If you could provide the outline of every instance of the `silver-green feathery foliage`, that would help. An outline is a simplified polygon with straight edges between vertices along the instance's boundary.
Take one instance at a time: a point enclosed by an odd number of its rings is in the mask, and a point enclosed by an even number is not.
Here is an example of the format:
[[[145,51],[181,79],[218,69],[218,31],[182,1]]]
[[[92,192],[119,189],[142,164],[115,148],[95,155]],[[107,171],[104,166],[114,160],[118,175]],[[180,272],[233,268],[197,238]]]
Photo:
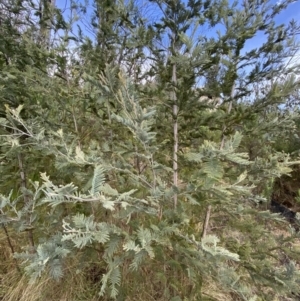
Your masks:
[[[103,295],[108,290],[113,298],[117,297],[119,287],[121,283],[121,276],[120,265],[131,260],[130,269],[135,272],[147,261],[155,258],[158,250],[172,250],[181,254],[190,253],[186,263],[189,265],[190,273],[196,268],[193,256],[197,257],[197,261],[205,257],[205,252],[210,254],[211,258],[218,257],[225,266],[227,259],[237,261],[239,256],[217,245],[217,238],[212,246],[204,240],[200,243],[190,238],[184,231],[189,221],[187,220],[169,225],[167,223],[158,226],[151,224],[134,228],[128,232],[116,225],[106,222],[97,222],[93,216],[88,216],[78,213],[63,220],[61,243],[72,243],[75,248],[83,249],[89,246],[97,244],[103,245],[104,249],[103,259],[107,265],[107,273],[103,276],[100,294]],[[159,214],[160,207],[158,202],[172,196],[172,192],[162,180],[158,173],[168,169],[154,160],[156,148],[151,145],[155,142],[151,128],[154,118],[154,110],[147,111],[142,109],[138,100],[133,97],[126,97],[130,89],[125,83],[124,92],[118,92],[118,101],[123,105],[121,115],[114,115],[115,119],[133,132],[133,138],[142,145],[140,157],[149,164],[148,174],[144,182],[149,183],[148,192],[143,198],[135,196],[139,189],[131,189],[124,192],[120,192],[105,182],[106,174],[110,171],[127,171],[109,164],[103,165],[95,165],[93,174],[90,181],[91,185],[88,193],[82,193],[79,188],[72,183],[57,186],[45,173],[40,173],[43,181],[41,188],[44,194],[41,203],[49,205],[54,208],[62,204],[99,204],[96,210],[108,210],[115,213],[128,224],[131,222],[131,217],[134,212],[140,212],[154,218]],[[72,249],[66,249],[60,257],[60,250],[53,244],[44,243],[39,245],[37,254],[31,258],[32,262],[26,270],[33,272],[33,279],[40,275],[48,266],[53,275],[62,276],[58,259],[60,259]],[[82,150],[76,147],[76,151],[68,154],[68,160],[71,165],[73,161],[79,164],[94,164]],[[230,155],[237,143],[235,138],[232,143],[225,146],[222,156]],[[212,179],[219,179],[223,176],[216,174],[215,170],[207,165],[204,169],[206,174],[210,175]],[[204,157],[213,152],[217,153],[215,148],[206,143],[203,147]],[[199,265],[210,274],[213,266],[206,259]],[[136,182],[141,181],[141,176],[131,172],[132,177]],[[53,257],[49,257],[48,252],[49,247],[53,252]],[[175,241],[182,241],[183,243],[173,245]],[[226,190],[218,187],[220,193]],[[189,251],[184,251],[184,246],[188,248]],[[57,272],[52,271],[57,266]]]
[[[120,106],[120,111],[111,114],[112,120],[117,122],[122,131],[129,130],[126,141],[120,141],[112,156],[107,159],[96,146],[83,147],[74,139],[60,130],[45,134],[42,139],[42,143],[37,143],[36,134],[33,130],[31,140],[40,149],[44,147],[46,154],[55,155],[58,169],[77,167],[81,174],[88,173],[81,186],[48,176],[46,172],[39,173],[43,184],[33,182],[33,192],[25,192],[31,195],[30,202],[24,206],[26,213],[36,214],[36,203],[47,212],[51,210],[60,234],[44,238],[36,247],[35,253],[23,253],[17,256],[25,261],[25,269],[35,280],[45,271],[55,278],[63,277],[63,267],[65,256],[76,256],[76,250],[86,252],[88,248],[100,248],[106,271],[103,275],[99,294],[117,298],[122,282],[122,265],[129,265],[131,273],[138,272],[142,265],[157,262],[165,268],[181,272],[201,291],[200,280],[204,278],[213,279],[229,291],[233,291],[245,300],[249,300],[251,294],[247,282],[240,278],[239,269],[246,271],[255,279],[262,279],[266,274],[266,284],[276,280],[281,286],[294,285],[294,269],[289,268],[289,278],[283,276],[283,272],[272,268],[269,262],[263,266],[259,260],[255,261],[242,240],[227,247],[226,237],[208,235],[202,238],[192,223],[202,223],[203,210],[195,217],[193,211],[195,207],[205,209],[204,205],[212,203],[223,213],[227,213],[228,223],[232,226],[231,216],[236,217],[234,229],[249,231],[249,224],[238,222],[249,217],[251,213],[246,205],[241,204],[251,193],[252,183],[250,178],[253,166],[260,167],[264,174],[270,165],[273,174],[288,172],[289,161],[280,161],[275,155],[268,161],[261,160],[250,162],[246,153],[239,150],[243,135],[237,132],[227,138],[222,149],[219,143],[206,140],[195,150],[187,151],[181,165],[193,163],[193,168],[188,171],[188,179],[186,187],[172,187],[169,180],[171,169],[160,158],[160,145],[156,145],[156,134],[151,127],[155,124],[155,107],[143,108],[139,93],[120,75],[120,91],[111,91]],[[19,213],[13,214],[19,200],[11,195],[1,197],[2,223],[13,223],[15,219],[19,221]],[[171,199],[176,191],[180,199],[180,208],[175,213],[171,208]],[[66,215],[58,214],[62,206],[70,206],[71,212]],[[275,218],[262,213],[262,218],[268,220]],[[255,228],[254,232],[260,234],[260,230]],[[64,166],[59,166],[59,162],[64,162]],[[31,224],[37,223],[34,217]],[[12,118],[20,118],[12,114]],[[126,149],[130,155],[126,157]],[[30,129],[23,120],[26,128]]]
[[[282,293],[299,290],[299,273],[294,262],[300,257],[291,245],[297,235],[293,232],[285,237],[269,231],[283,220],[268,211],[259,211],[260,201],[270,196],[275,177],[291,172],[291,162],[288,156],[273,149],[276,139],[286,143],[298,116],[279,117],[277,104],[283,104],[300,83],[293,75],[281,81],[282,69],[288,74],[299,70],[296,64],[285,66],[291,52],[295,49],[292,34],[298,30],[293,22],[286,28],[277,25],[272,19],[293,0],[288,0],[272,6],[265,1],[246,1],[241,5],[237,2],[228,5],[223,1],[154,1],[147,2],[150,8],[160,9],[164,17],[147,20],[132,9],[136,1],[114,2],[108,18],[112,17],[108,35],[97,34],[97,47],[89,37],[85,40],[80,29],[76,55],[68,56],[71,52],[66,40],[51,49],[44,49],[36,39],[36,26],[22,24],[21,33],[1,11],[0,48],[0,104],[8,104],[0,108],[1,179],[0,222],[7,235],[23,232],[14,237],[15,250],[26,250],[20,254],[11,249],[17,259],[24,261],[24,269],[33,281],[45,273],[56,279],[64,278],[63,269],[73,259],[72,265],[82,271],[85,267],[99,269],[102,279],[98,291],[105,298],[117,299],[120,292],[128,294],[119,298],[136,299],[129,294],[135,289],[131,276],[137,275],[140,282],[149,282],[163,294],[163,300],[202,300],[203,283],[211,283],[239,299],[252,301],[271,298],[270,290]],[[178,124],[178,185],[172,182],[172,129],[175,119]],[[268,42],[245,53],[245,46],[258,31],[263,31]],[[202,25],[212,30],[221,23],[222,30],[212,38],[202,35]],[[218,107],[209,102],[208,97],[198,101],[207,92],[220,100]],[[261,195],[252,195],[254,186],[262,184],[265,190]],[[206,88],[198,89],[198,79],[206,78]],[[175,100],[179,110],[177,115],[169,109]],[[208,219],[207,234],[201,231],[206,215]],[[100,23],[92,19],[96,32],[101,33]],[[174,194],[179,198],[176,210],[172,206]],[[30,241],[18,238],[24,234],[32,234]],[[14,4],[8,16],[18,15]],[[60,18],[56,9],[52,25]],[[210,204],[212,208],[210,217],[205,210]],[[140,81],[146,73],[152,80]],[[143,68],[151,60],[151,68]],[[98,0],[100,9],[106,5]],[[256,151],[250,155],[253,145]],[[116,26],[118,35],[112,31]]]
[[[44,243],[38,245],[34,254],[22,253],[14,255],[18,259],[24,260],[25,265],[25,272],[29,275],[32,282],[38,279],[43,273],[47,272],[53,279],[58,280],[63,277],[63,268],[64,260],[71,251],[68,247],[66,243],[63,242],[61,233],[51,237]]]

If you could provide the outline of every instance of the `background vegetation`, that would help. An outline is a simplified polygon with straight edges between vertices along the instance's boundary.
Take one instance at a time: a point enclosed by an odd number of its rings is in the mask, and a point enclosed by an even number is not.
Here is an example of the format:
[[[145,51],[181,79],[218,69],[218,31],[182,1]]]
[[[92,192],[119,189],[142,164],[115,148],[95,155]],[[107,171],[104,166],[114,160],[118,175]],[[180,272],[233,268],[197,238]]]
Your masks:
[[[1,226],[0,299],[5,301],[98,300],[297,300],[300,294],[299,271],[300,251],[297,215],[288,221],[281,214],[269,212],[271,198],[296,212],[299,208],[299,108],[299,66],[297,61],[299,25],[293,19],[287,24],[276,24],[275,19],[292,1],[283,1],[275,4],[271,1],[188,1],[174,0],[70,2],[70,10],[60,10],[50,1],[2,0],[0,6],[0,131],[1,136],[0,221]],[[250,48],[254,37],[262,32],[266,40],[259,46]]]

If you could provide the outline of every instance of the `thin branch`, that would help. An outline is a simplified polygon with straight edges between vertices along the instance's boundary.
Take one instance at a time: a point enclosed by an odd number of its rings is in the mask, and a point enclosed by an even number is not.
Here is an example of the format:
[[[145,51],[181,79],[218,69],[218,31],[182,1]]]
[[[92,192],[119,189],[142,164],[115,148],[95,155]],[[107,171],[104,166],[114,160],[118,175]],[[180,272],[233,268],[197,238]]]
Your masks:
[[[177,97],[175,89],[177,82],[177,73],[176,66],[177,65],[173,64],[172,73],[172,82],[174,86],[173,89],[172,93],[173,107],[173,119],[174,117],[173,130],[174,147],[173,154],[173,184],[177,189],[178,185],[178,143],[179,145],[178,138],[178,118],[177,120],[178,114],[178,110]],[[174,197],[174,207],[176,210],[177,206],[178,198],[177,192],[175,192]],[[174,39],[175,41],[175,36]]]
[[[79,137],[79,134],[77,122],[76,118],[75,113],[74,107],[72,107],[72,114],[74,125],[75,131],[78,137],[78,145],[81,150],[81,145]]]
[[[3,224],[2,223],[2,227],[4,231],[7,241],[9,247],[11,251],[11,253],[13,257],[14,263],[15,261],[15,266],[18,272],[21,273],[21,270],[18,264],[17,260],[14,256],[15,251],[7,229],[5,225]]]
[[[230,112],[231,114],[232,106],[232,101],[234,97],[235,87],[235,83],[233,83],[231,91],[230,100],[227,112],[229,116]],[[223,125],[222,134],[222,139],[220,149],[222,150],[224,146],[225,142],[225,134],[226,128],[227,128],[225,124]]]
[[[209,224],[210,215],[211,211],[211,205],[209,205],[207,209],[206,216],[205,215],[205,220],[203,228],[202,237],[203,239],[206,236]]]

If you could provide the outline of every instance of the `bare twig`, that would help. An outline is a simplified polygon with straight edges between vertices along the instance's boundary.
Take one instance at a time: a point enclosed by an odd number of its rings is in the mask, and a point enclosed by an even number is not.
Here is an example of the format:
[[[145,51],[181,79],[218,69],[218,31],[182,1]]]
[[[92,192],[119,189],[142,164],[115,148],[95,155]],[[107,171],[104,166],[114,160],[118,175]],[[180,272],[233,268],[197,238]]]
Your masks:
[[[202,237],[203,239],[206,236],[209,223],[210,216],[211,210],[211,205],[209,205],[207,209],[206,216],[205,215],[205,220],[203,228]]]
[[[18,264],[17,260],[14,256],[15,251],[11,240],[7,229],[5,225],[2,224],[2,227],[4,231],[7,241],[9,247],[11,251],[16,268],[19,273],[21,273],[21,270]]]
[[[235,88],[235,84],[232,85],[232,86],[230,98],[231,98],[229,104],[227,113],[230,114],[232,109],[232,101],[234,96]],[[225,142],[225,134],[226,128],[227,128],[225,124],[223,125],[222,134],[222,139],[220,149],[223,149]]]
[[[173,185],[178,188],[178,154],[177,156],[178,150],[178,120],[177,118],[178,112],[177,95],[176,97],[175,87],[177,83],[176,66],[177,65],[173,64],[172,75],[172,82],[174,85],[174,91],[172,92],[173,108],[173,116],[174,120],[173,127],[174,150],[173,151]],[[178,198],[177,192],[175,192],[174,197],[174,207],[176,210],[177,206]]]

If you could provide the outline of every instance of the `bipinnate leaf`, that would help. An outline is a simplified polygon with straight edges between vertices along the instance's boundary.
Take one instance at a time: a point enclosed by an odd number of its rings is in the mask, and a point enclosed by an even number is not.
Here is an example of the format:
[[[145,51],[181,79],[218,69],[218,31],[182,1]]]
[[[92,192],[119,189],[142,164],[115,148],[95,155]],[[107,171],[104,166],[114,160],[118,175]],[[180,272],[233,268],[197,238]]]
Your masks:
[[[231,252],[222,247],[216,245],[220,242],[220,240],[217,236],[213,235],[208,235],[201,239],[201,246],[203,250],[209,253],[214,256],[218,256],[225,257],[232,260],[236,261],[240,261],[239,256],[238,254],[234,253]]]
[[[96,166],[94,170],[94,175],[93,175],[91,191],[91,195],[95,195],[99,192],[100,192],[102,186],[104,185],[105,181],[105,170],[104,168],[100,166]]]

